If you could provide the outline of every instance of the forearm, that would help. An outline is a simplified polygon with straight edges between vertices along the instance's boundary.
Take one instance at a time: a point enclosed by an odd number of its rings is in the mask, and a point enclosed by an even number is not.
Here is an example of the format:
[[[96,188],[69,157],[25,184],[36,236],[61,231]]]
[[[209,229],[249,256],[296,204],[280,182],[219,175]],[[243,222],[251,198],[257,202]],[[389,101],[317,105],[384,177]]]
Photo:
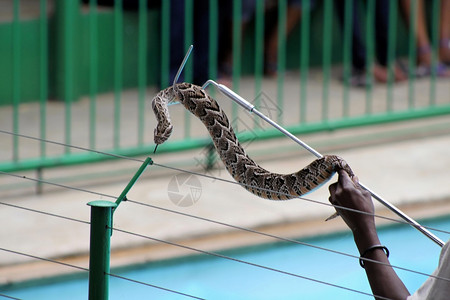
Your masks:
[[[388,259],[383,249],[380,248],[376,248],[365,254],[364,258],[376,261],[374,262],[364,260],[364,266],[368,280],[374,295],[385,297],[391,299],[406,299],[410,294],[390,264]],[[380,241],[375,230],[368,232],[354,232],[354,238],[360,254],[363,254],[365,250],[374,245],[380,245]]]
[[[372,247],[380,244],[375,225],[374,214],[374,207],[369,193],[359,187],[358,182],[356,177],[350,178],[348,174],[343,171],[339,171],[339,181],[329,186],[330,194],[330,202],[335,206],[337,211],[348,226],[352,230],[355,242],[358,248],[360,255],[364,254],[365,258],[373,260],[377,262],[364,261],[364,266],[373,294],[390,299],[405,299],[410,294],[389,263],[388,259],[382,248]],[[345,207],[349,209],[342,209]]]

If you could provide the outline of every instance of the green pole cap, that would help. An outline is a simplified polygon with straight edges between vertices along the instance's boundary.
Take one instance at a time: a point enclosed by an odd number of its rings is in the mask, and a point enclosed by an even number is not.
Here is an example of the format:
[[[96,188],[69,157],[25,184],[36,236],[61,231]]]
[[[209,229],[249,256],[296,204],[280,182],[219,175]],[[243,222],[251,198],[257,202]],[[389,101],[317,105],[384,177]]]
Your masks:
[[[87,205],[94,207],[109,207],[113,208],[117,207],[117,204],[114,202],[102,200],[96,200],[88,203]]]

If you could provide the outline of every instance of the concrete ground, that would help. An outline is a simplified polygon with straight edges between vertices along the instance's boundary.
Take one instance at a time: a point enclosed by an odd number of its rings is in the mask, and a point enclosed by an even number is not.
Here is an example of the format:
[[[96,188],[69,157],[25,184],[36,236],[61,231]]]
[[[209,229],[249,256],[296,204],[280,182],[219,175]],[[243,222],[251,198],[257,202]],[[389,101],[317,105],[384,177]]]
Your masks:
[[[334,211],[328,204],[328,192],[326,185],[301,199],[279,202],[259,199],[234,183],[219,161],[213,170],[205,170],[202,162],[204,148],[180,153],[150,155],[156,164],[149,166],[127,195],[130,201],[122,202],[114,214],[114,232],[112,238],[112,266],[127,265],[176,256],[192,254],[189,251],[162,244],[152,239],[170,240],[208,250],[214,250],[273,241],[273,239],[244,232],[217,222],[253,229],[286,237],[311,236],[326,232],[346,229],[341,219],[322,221]],[[72,268],[38,260],[11,251],[52,259],[84,267],[88,267],[89,231],[90,209],[86,204],[94,200],[114,201],[141,165],[139,161],[121,159],[100,163],[45,170],[43,180],[69,186],[72,188],[44,184],[42,194],[35,194],[36,183],[26,178],[36,178],[35,172],[23,172],[18,175],[25,177],[0,176],[1,195],[0,224],[0,248],[10,250],[0,252],[0,285],[35,278],[76,271]],[[306,135],[300,138],[324,154],[336,154],[345,158],[363,183],[384,198],[417,219],[433,216],[450,214],[450,154],[450,116],[439,117]],[[246,149],[257,162],[270,171],[284,173],[294,172],[308,164],[314,157],[285,137],[281,139],[253,142]],[[397,217],[377,204],[377,213],[395,218]],[[57,215],[75,219],[70,221]],[[193,173],[179,172],[183,169]]]

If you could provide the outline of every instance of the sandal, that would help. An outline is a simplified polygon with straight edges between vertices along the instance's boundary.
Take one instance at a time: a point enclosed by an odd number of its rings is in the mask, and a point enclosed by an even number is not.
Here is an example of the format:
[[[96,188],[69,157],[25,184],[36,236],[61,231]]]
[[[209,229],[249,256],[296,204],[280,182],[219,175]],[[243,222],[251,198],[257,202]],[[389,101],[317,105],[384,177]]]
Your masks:
[[[366,75],[364,70],[354,69],[348,75],[342,74],[340,79],[344,82],[342,83],[347,83],[347,81],[350,86],[357,87],[364,87],[368,85],[369,85],[368,79]]]
[[[440,49],[440,57],[443,63],[449,66],[450,66],[450,38],[444,38],[440,40],[440,45],[439,43]]]
[[[431,53],[432,49],[430,45],[426,45],[418,48],[418,58],[422,57],[423,58],[418,60],[418,64],[413,71],[414,75],[419,78],[432,75],[434,71],[437,77],[450,77],[450,70],[444,62],[438,61],[436,65],[432,67],[431,60]],[[443,48],[450,43],[450,40],[446,39],[442,39],[440,43],[440,47]]]
[[[357,87],[365,87],[376,82],[381,83],[387,83],[389,79],[389,71],[387,67],[378,64],[374,64],[372,71],[372,75],[373,82],[371,83],[369,78],[364,70],[358,69],[353,69],[349,75],[348,79],[348,83],[352,86]],[[400,62],[394,64],[393,76],[394,76],[393,80],[398,83],[406,80],[407,76]],[[342,81],[346,82],[345,73],[341,77]]]
[[[433,74],[434,71],[436,75],[438,77],[444,78],[449,77],[450,77],[450,68],[447,67],[446,64],[442,63],[443,62],[438,62],[434,67],[430,65],[420,65],[415,68],[414,72],[415,76],[419,78],[429,76]]]

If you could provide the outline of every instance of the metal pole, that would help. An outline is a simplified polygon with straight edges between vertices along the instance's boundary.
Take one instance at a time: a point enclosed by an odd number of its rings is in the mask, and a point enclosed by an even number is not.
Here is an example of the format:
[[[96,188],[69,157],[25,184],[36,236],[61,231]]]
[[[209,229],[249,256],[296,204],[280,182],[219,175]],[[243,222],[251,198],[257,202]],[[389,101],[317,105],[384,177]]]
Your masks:
[[[266,116],[257,110],[254,105],[253,105],[230,89],[224,85],[215,82],[209,79],[202,87],[204,90],[209,84],[213,84],[216,87],[223,93],[227,96],[250,112],[255,114],[277,129],[284,134],[307,150],[315,156],[319,158],[323,157],[323,155],[299,139],[288,131]],[[426,229],[413,219],[405,214],[400,210],[396,207],[372,191],[360,182],[360,186],[367,191],[377,200],[400,217],[440,246],[444,246],[444,242],[437,237]]]
[[[149,157],[148,156],[144,162],[143,162],[141,166],[130,181],[123,191],[120,195],[115,202],[116,206],[116,208],[119,206],[122,201],[126,201],[126,196],[129,191],[138,179],[148,165],[153,163],[152,159]],[[113,212],[115,209],[114,207]]]
[[[112,211],[118,205],[113,202],[99,200],[90,202],[88,204],[91,208],[91,220],[90,243],[89,276],[89,300],[107,300],[109,293],[109,278],[108,274],[110,270],[110,240],[112,228]]]
[[[407,215],[390,203],[364,185],[363,183],[359,182],[359,185],[364,189],[371,193],[372,196],[382,204],[389,209],[395,213],[412,226],[421,232],[437,244],[442,247],[444,246],[444,242],[436,236],[430,232],[416,221]]]

